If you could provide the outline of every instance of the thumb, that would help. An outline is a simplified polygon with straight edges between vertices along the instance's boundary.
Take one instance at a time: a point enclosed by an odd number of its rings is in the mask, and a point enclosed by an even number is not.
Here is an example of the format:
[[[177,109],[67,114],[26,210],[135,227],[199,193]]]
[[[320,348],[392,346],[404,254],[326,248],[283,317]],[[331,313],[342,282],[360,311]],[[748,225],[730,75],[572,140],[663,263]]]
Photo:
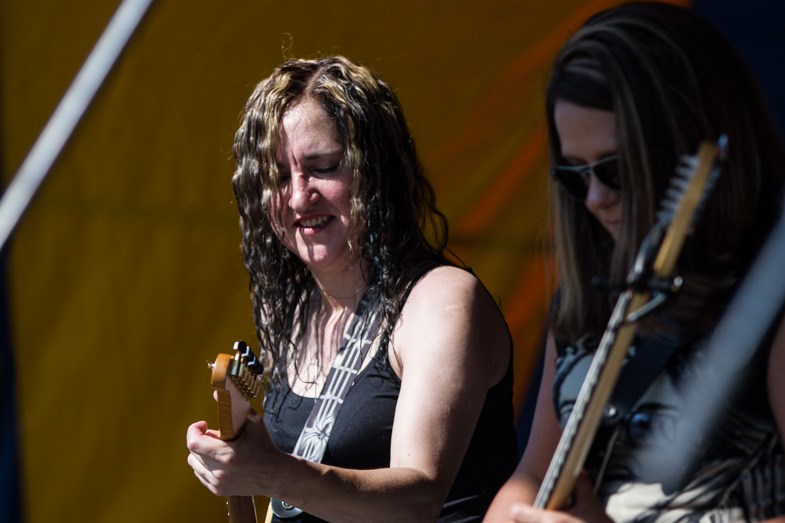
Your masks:
[[[192,451],[198,447],[198,444],[201,437],[206,436],[217,437],[216,432],[208,428],[208,423],[205,421],[197,421],[189,426],[186,433],[186,441],[188,449]]]

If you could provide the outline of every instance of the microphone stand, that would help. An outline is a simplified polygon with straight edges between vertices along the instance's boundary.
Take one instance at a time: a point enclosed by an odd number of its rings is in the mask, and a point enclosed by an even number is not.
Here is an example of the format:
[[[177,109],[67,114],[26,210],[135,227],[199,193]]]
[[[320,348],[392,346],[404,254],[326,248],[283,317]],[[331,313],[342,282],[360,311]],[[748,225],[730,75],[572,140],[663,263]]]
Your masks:
[[[147,11],[153,0],[123,0],[90,54],[7,188],[0,201],[0,252],[10,236],[84,114]]]

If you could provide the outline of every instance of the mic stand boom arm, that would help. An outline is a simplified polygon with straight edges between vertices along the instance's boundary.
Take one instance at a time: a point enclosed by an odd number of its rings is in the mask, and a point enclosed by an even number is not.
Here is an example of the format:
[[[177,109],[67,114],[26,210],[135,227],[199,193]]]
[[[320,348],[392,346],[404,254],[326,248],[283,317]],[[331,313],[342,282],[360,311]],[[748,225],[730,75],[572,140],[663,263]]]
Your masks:
[[[123,0],[98,41],[25,159],[0,200],[0,251],[4,246],[87,109],[144,16],[153,0]]]

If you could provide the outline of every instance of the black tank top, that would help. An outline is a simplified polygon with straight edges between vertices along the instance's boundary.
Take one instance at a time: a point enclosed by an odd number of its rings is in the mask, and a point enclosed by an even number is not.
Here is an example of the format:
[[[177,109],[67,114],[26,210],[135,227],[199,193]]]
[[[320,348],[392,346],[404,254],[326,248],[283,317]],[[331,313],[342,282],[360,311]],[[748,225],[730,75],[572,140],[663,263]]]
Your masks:
[[[468,449],[438,521],[443,522],[467,522],[480,521],[497,491],[511,474],[517,461],[516,440],[513,422],[512,389],[513,381],[511,357],[508,369],[503,379],[489,390]],[[345,399],[334,425],[322,463],[352,469],[373,469],[390,467],[390,443],[395,411],[401,383],[390,366],[386,346],[379,349],[373,360],[356,378],[354,384]],[[283,376],[280,389],[267,395],[265,421],[273,441],[280,450],[291,453],[315,401],[311,398],[302,397],[291,391],[287,379]],[[322,521],[307,514],[303,521],[309,522]],[[438,398],[423,398],[424,401],[438,401]]]

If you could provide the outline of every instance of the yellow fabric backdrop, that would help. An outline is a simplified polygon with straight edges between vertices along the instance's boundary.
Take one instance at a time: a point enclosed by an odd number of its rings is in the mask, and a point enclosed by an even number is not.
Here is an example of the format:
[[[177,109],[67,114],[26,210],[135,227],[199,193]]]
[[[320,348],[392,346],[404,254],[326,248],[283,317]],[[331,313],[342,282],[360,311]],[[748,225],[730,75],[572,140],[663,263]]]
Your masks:
[[[216,420],[206,364],[238,338],[254,340],[246,279],[239,251],[240,238],[230,186],[232,137],[240,110],[254,84],[285,58],[339,53],[372,67],[395,87],[403,103],[425,165],[452,226],[452,245],[499,299],[516,338],[516,390],[522,395],[537,353],[548,287],[545,222],[545,149],[541,93],[548,62],[562,41],[588,14],[617,1],[604,0],[369,1],[302,2],[171,0],[157,2],[13,237],[9,274],[26,522],[110,522],[223,521],[224,505],[199,485],[185,462],[184,431],[192,420]],[[0,90],[2,171],[5,183],[13,175],[119,3],[96,0],[4,0],[0,5]]]

